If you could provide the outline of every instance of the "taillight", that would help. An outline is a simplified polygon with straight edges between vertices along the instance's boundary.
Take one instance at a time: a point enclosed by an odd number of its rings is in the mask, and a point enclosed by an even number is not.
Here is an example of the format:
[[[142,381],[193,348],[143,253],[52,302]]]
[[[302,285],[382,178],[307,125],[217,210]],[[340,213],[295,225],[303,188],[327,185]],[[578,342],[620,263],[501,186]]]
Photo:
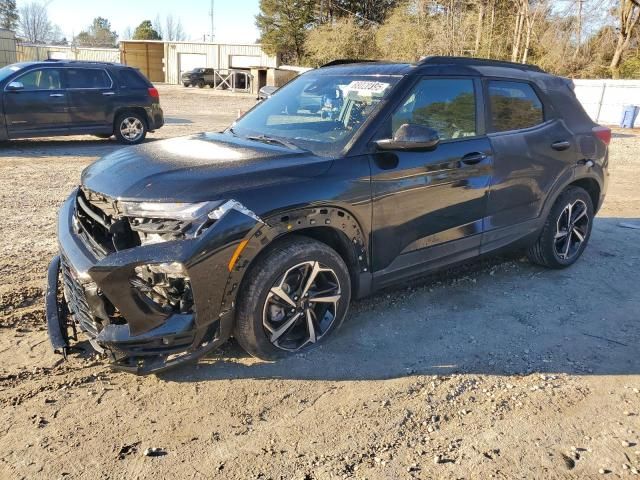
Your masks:
[[[151,87],[147,89],[150,97],[155,99],[159,99],[159,94],[158,90],[154,87]]]
[[[592,128],[592,130],[595,136],[601,140],[607,145],[609,145],[610,141],[611,141],[612,133],[610,128],[599,126]]]

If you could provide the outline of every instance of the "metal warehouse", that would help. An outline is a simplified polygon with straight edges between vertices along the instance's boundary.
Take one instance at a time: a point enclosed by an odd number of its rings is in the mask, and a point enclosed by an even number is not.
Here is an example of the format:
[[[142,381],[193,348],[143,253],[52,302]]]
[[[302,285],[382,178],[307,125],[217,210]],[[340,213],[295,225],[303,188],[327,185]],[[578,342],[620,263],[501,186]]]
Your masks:
[[[4,29],[0,29],[0,67],[10,64],[17,62],[16,49],[16,41],[14,32]]]
[[[275,55],[269,55],[264,52],[260,44],[234,44],[190,42],[146,41],[127,40],[120,42],[121,59],[122,63],[138,68],[153,82],[164,82],[172,84],[180,84],[180,76],[183,72],[197,68],[210,68],[220,71],[238,70],[250,72],[253,78],[257,88],[267,83],[268,70],[276,69],[279,65],[279,58]]]

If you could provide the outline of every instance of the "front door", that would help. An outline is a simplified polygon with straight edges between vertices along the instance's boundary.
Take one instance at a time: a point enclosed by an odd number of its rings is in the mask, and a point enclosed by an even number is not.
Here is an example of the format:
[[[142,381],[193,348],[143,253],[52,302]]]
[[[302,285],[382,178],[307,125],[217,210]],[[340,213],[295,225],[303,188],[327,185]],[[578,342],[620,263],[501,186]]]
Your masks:
[[[22,88],[18,90],[5,90],[3,97],[4,109],[9,137],[29,136],[48,132],[53,134],[67,131],[69,123],[69,118],[67,98],[63,83],[61,70],[57,68],[43,68],[30,71],[16,78],[11,82],[22,84]]]
[[[402,124],[418,124],[434,128],[439,134],[441,143],[432,151],[401,151],[381,152],[371,155],[373,206],[372,258],[376,285],[382,286],[399,278],[450,262],[478,255],[486,207],[486,196],[492,173],[492,153],[490,143],[483,131],[480,82],[472,78],[444,78],[424,77],[415,86],[398,109],[391,115],[378,138],[391,137]]]
[[[104,69],[96,68],[67,68],[65,70],[70,119],[72,129],[77,131],[88,130],[92,131],[111,124],[112,113],[114,108],[115,86],[111,78]]]

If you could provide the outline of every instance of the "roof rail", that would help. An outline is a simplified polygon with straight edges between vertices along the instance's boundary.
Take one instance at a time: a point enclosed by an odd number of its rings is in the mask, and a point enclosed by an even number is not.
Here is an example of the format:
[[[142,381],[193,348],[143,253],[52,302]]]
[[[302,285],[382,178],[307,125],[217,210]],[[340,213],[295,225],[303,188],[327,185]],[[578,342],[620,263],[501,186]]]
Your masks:
[[[110,65],[114,65],[114,63],[112,62],[99,61],[87,60],[79,60],[59,59],[46,59],[43,61],[48,62],[60,62],[69,63],[90,64],[97,64]]]
[[[379,60],[363,59],[336,59],[320,66],[319,68],[348,64],[356,63],[360,63],[375,62]]]
[[[433,65],[450,64],[472,66],[488,66],[514,68],[526,71],[545,72],[541,68],[535,65],[518,63],[514,62],[498,60],[470,57],[442,56],[427,56],[418,61],[416,65]]]

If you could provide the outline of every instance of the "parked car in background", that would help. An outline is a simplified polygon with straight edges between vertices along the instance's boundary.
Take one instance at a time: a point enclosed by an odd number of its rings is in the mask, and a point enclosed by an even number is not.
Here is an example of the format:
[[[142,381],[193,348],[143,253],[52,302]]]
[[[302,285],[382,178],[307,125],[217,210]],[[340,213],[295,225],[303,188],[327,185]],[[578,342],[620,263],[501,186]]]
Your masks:
[[[593,123],[576,99],[571,82],[528,65],[469,58],[429,57],[416,64],[372,62],[330,66],[303,74],[254,107],[223,133],[202,133],[120,151],[90,165],[58,214],[59,255],[49,265],[46,323],[54,350],[67,353],[71,326],[80,326],[97,350],[107,353],[116,367],[138,373],[154,372],[194,359],[225,342],[231,335],[252,355],[269,361],[314,347],[334,333],[345,318],[351,300],[411,278],[506,247],[524,246],[532,262],[551,268],[567,268],[579,259],[588,244],[595,216],[606,194],[610,130]]]
[[[0,68],[0,140],[35,137],[90,134],[105,138],[115,135],[119,142],[130,145],[142,142],[148,133],[160,128],[164,123],[163,111],[160,105],[158,90],[136,69],[120,64],[57,60],[18,63]]]
[[[216,86],[215,70],[211,68],[195,68],[195,69],[185,72],[181,76],[181,80],[184,87],[194,86],[200,88],[202,88],[208,85],[212,88]]]

